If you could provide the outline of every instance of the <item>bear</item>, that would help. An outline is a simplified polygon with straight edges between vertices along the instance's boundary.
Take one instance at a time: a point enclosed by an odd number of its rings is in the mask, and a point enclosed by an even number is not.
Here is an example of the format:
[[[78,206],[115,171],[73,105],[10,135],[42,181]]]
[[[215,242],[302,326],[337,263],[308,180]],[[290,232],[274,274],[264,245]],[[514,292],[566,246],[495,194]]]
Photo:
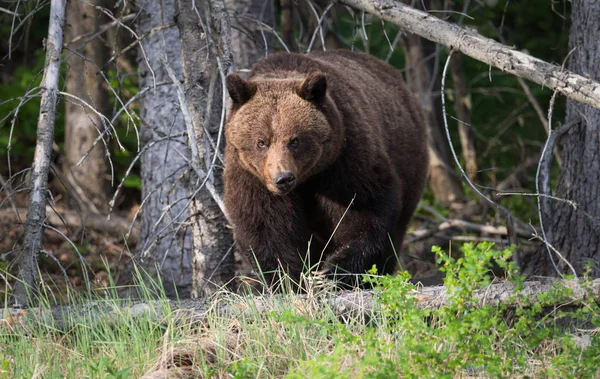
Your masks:
[[[428,174],[427,134],[421,110],[405,86],[399,71],[371,55],[343,50],[305,54],[281,53],[268,55],[253,66],[245,80],[236,73],[226,76],[226,87],[231,99],[225,130],[224,202],[227,219],[232,228],[236,249],[265,274],[268,282],[276,280],[275,274],[281,268],[297,283],[301,273],[308,269],[352,286],[360,285],[360,276],[375,267],[378,274],[392,274],[397,266],[397,255],[411,218],[421,198]]]

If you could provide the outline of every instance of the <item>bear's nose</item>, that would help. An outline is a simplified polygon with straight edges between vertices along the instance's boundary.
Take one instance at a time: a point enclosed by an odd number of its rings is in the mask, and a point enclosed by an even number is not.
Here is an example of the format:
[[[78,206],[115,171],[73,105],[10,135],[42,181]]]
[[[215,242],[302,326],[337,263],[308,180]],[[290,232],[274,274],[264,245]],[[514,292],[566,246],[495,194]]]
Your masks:
[[[285,172],[280,174],[279,174],[275,177],[274,182],[278,189],[279,189],[283,191],[288,190],[294,185],[295,181],[295,177],[293,173],[291,172]]]

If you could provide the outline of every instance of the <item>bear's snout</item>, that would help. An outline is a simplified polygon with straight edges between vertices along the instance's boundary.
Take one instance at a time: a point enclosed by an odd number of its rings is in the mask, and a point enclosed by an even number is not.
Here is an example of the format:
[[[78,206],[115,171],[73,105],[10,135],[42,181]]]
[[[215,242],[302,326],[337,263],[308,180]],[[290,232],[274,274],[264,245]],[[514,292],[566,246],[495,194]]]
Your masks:
[[[295,176],[292,172],[284,172],[276,175],[274,179],[274,183],[277,189],[283,193],[290,191],[294,186],[296,182]]]

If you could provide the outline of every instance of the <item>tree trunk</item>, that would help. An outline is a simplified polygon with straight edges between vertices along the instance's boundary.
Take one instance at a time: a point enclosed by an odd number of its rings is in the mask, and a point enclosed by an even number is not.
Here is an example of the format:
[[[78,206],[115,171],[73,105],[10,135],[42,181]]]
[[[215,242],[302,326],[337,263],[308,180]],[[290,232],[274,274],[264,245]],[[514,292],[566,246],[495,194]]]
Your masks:
[[[454,91],[454,101],[456,113],[458,120],[458,128],[465,168],[467,175],[471,181],[476,181],[478,168],[475,144],[475,136],[472,128],[470,111],[471,97],[466,84],[466,79],[463,64],[462,56],[458,55],[453,57],[450,65]]]
[[[275,12],[273,0],[226,0],[226,5],[235,22],[231,30],[231,46],[233,55],[234,71],[245,69],[250,69],[252,65],[267,54],[276,50],[274,35],[267,30],[261,23],[269,26],[275,28]]]
[[[439,95],[432,95],[440,93],[440,81],[433,71],[435,58],[429,56],[435,53],[435,44],[413,34],[406,34],[403,39],[403,43],[406,54],[407,78],[407,83],[412,92],[420,103],[424,112],[428,134],[430,185],[436,200],[446,206],[452,203],[462,201],[464,197],[464,193],[459,178],[449,164],[449,155],[441,115],[441,101]],[[416,6],[428,8],[430,2],[426,1]]]
[[[281,30],[282,38],[285,44],[290,51],[297,51],[297,47],[296,40],[294,35],[293,2],[292,0],[279,0],[280,8],[280,16]]]
[[[151,88],[140,101],[140,117],[143,121],[140,130],[141,143],[146,146],[154,140],[162,139],[148,149],[141,159],[142,194],[143,208],[141,215],[140,241],[137,248],[136,260],[152,277],[160,274],[167,296],[189,297],[192,290],[192,242],[191,233],[185,223],[189,216],[189,177],[188,172],[189,168],[185,137],[161,138],[180,134],[186,131],[175,84],[155,86],[155,84],[171,80],[162,61],[165,59],[178,76],[183,76],[179,32],[176,27],[164,27],[175,23],[175,0],[141,0],[139,7],[140,11],[138,28],[139,36],[155,28],[163,27],[160,31],[148,35],[140,42],[143,50],[139,49],[139,88]],[[129,268],[121,282],[129,282],[133,269]]]
[[[185,81],[185,99],[189,113],[189,121],[193,127],[188,127],[188,140],[192,153],[192,165],[197,165],[191,189],[206,182],[204,188],[199,189],[191,205],[192,217],[191,224],[193,239],[193,297],[208,295],[230,282],[234,274],[233,243],[231,234],[227,228],[224,214],[217,201],[219,196],[223,193],[222,176],[222,161],[217,158],[222,155],[224,118],[223,101],[223,79],[232,63],[231,42],[231,31],[223,0],[202,1],[198,0],[180,0],[177,23],[181,36],[183,70]],[[206,186],[212,186],[214,191],[209,191]]]
[[[577,203],[577,208],[563,202],[554,202],[552,219],[544,220],[550,232],[546,239],[573,265],[578,274],[584,273],[587,263],[592,263],[592,273],[596,276],[600,275],[598,263],[600,259],[600,110],[568,99],[567,108],[566,124],[574,123],[560,142],[563,154],[563,163],[555,196]],[[572,1],[572,15],[569,48],[573,49],[569,62],[569,70],[596,81],[600,79],[600,3],[592,0]],[[567,266],[554,255],[554,259],[562,273],[571,273]]]
[[[42,246],[43,229],[46,216],[46,202],[48,190],[48,175],[50,167],[55,126],[56,106],[63,40],[63,31],[66,0],[51,0],[50,15],[47,40],[45,48],[46,54],[44,72],[41,83],[41,99],[37,130],[37,138],[33,166],[31,170],[29,200],[23,250],[18,258],[19,272],[14,294],[14,303],[21,306],[26,305],[32,300],[38,290],[39,280],[37,259]]]
[[[90,150],[96,137],[109,125],[103,125],[101,118],[96,113],[74,100],[66,102],[65,125],[65,158],[63,162],[63,172],[71,191],[75,191],[83,209],[97,213],[108,210],[108,196],[107,163],[104,144],[100,143],[96,145],[81,165],[77,166],[78,161]],[[71,44],[68,43],[76,37],[96,31],[108,19],[105,15],[90,5],[103,6],[104,0],[93,0],[88,3],[72,0],[67,4],[67,27],[65,33],[69,50],[66,54],[67,72],[66,88],[68,92],[94,107],[99,113],[106,114],[108,102],[104,82],[97,69],[105,63],[107,48],[101,36]]]

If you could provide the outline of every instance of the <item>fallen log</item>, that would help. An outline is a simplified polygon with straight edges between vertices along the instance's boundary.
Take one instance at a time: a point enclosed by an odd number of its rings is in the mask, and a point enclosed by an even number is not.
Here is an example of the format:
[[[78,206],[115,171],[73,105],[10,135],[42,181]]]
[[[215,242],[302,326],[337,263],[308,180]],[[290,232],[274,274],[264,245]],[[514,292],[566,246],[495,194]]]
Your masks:
[[[123,238],[130,230],[131,222],[124,218],[113,215],[109,221],[105,216],[84,212],[61,210],[56,211],[47,205],[45,223],[57,228],[61,228],[65,227],[69,228],[78,229],[84,227],[99,232],[108,233]],[[12,209],[0,210],[0,226],[7,226],[25,222],[27,215],[27,209],[23,208],[16,208],[16,212]],[[133,245],[137,243],[139,236],[139,226],[135,223],[127,240],[128,244]]]
[[[476,30],[463,28],[455,24],[449,23],[427,13],[392,0],[340,0],[340,2],[357,10],[372,14],[385,21],[392,23],[405,32],[418,35],[426,39],[440,44],[511,74],[534,82],[564,95],[569,98],[600,109],[600,83],[569,71],[554,64],[548,63],[481,35]]]
[[[342,292],[326,291],[312,295],[298,295],[242,296],[231,293],[225,293],[209,298],[198,299],[133,302],[111,300],[107,301],[99,300],[76,305],[26,309],[4,308],[0,328],[22,328],[27,330],[28,326],[38,323],[49,325],[58,330],[67,331],[78,325],[91,326],[113,324],[125,315],[135,318],[145,317],[160,322],[164,319],[166,309],[186,318],[203,322],[211,312],[217,312],[224,317],[236,318],[243,314],[267,313],[281,308],[281,303],[283,299],[288,304],[293,304],[301,312],[318,307],[328,307],[341,319],[361,317],[368,320],[377,305],[377,292],[370,290],[355,290]],[[497,282],[474,292],[471,307],[480,307],[485,305],[496,306],[503,304],[509,309],[529,303],[537,303],[539,295],[547,294],[556,288],[569,290],[562,296],[555,298],[553,304],[542,304],[546,307],[559,306],[565,304],[572,305],[585,300],[600,301],[600,278],[586,283],[576,280],[546,279],[525,282],[520,290],[514,283],[505,281]],[[416,301],[416,306],[422,309],[436,309],[449,305],[450,295],[445,286],[424,287],[417,285],[412,293]]]

